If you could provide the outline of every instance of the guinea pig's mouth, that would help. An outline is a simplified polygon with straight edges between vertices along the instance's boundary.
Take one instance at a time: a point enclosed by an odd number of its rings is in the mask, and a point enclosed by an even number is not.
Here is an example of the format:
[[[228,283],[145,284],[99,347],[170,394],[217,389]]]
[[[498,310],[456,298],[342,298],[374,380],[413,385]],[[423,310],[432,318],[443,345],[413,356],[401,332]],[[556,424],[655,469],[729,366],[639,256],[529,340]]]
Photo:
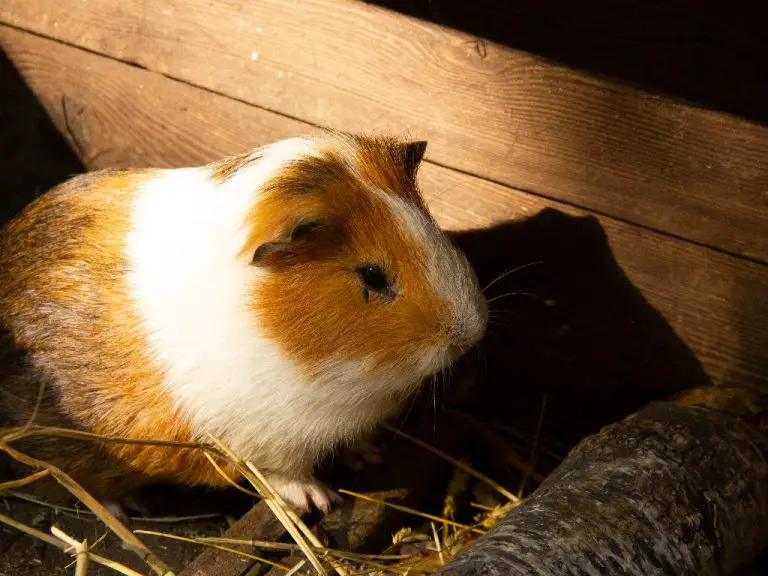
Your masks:
[[[452,364],[467,353],[475,344],[474,343],[470,344],[454,344],[450,345],[447,351],[448,364]]]
[[[446,369],[479,344],[485,335],[489,317],[489,308],[485,298],[480,292],[475,301],[468,304],[464,310],[457,314],[452,325],[444,336],[448,337],[439,353],[439,366],[438,371]]]
[[[448,359],[448,364],[452,364],[474,347],[477,346],[484,336],[487,327],[489,312],[487,304],[484,298],[480,298],[478,302],[477,307],[478,311],[476,315],[469,316],[464,322],[459,323],[454,327],[451,340],[447,346],[446,355]]]
[[[469,351],[476,346],[477,342],[465,343],[452,343],[443,349],[437,368],[434,372],[438,372],[449,367],[462,357]]]

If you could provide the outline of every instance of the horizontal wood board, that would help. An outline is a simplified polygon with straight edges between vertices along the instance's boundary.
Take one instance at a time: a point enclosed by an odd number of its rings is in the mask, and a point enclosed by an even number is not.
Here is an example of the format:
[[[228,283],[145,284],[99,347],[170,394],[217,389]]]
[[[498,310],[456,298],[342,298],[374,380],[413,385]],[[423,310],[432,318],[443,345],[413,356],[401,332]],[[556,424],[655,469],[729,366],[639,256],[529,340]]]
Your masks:
[[[181,166],[201,163],[285,137],[314,130],[312,126],[150,72],[11,28],[0,26],[2,45],[31,86],[61,132],[69,138],[89,169],[111,166]],[[689,345],[715,381],[749,383],[768,387],[768,267],[692,244],[607,217],[599,217],[616,257],[627,275]],[[448,229],[473,228],[534,215],[548,206],[575,215],[589,214],[559,203],[427,162],[420,173],[420,183],[439,222]]]
[[[768,261],[768,127],[647,94],[622,85],[559,66],[525,53],[477,38],[353,0],[216,0],[159,0],[4,0],[0,6],[0,21],[116,58],[310,123],[348,130],[385,130],[430,140],[429,157],[436,163],[570,204],[760,261]]]

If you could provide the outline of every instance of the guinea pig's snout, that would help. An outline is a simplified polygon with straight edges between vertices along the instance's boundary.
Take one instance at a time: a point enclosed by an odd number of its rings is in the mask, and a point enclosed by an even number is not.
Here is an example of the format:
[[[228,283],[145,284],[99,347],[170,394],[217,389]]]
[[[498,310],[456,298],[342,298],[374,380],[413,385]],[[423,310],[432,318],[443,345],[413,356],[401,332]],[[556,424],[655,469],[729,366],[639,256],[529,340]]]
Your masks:
[[[488,321],[489,313],[487,301],[483,295],[479,294],[475,301],[468,305],[465,313],[455,322],[452,333],[452,341],[450,347],[450,354],[453,360],[458,358],[480,341],[485,334]]]

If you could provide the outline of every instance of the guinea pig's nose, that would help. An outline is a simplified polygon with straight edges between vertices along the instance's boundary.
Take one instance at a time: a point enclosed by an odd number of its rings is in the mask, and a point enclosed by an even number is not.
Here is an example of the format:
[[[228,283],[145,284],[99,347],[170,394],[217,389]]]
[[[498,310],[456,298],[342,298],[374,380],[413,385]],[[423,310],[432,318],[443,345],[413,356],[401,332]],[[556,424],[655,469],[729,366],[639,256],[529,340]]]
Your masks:
[[[484,336],[487,325],[489,318],[490,312],[488,303],[487,298],[482,294],[478,294],[478,300],[477,304],[479,319],[479,329],[480,335],[478,340]]]
[[[465,346],[469,348],[481,340],[485,334],[486,329],[489,317],[489,310],[486,298],[481,293],[474,302],[473,313],[466,318],[455,335],[454,339],[457,344]]]
[[[448,355],[452,363],[480,341],[484,337],[489,317],[489,310],[487,300],[479,290],[474,294],[470,291],[467,298],[463,299],[458,312],[454,316],[448,347]]]
[[[461,356],[480,341],[485,333],[485,327],[488,321],[480,316],[471,322],[467,322],[455,328],[450,346],[451,352],[451,356],[457,358]]]

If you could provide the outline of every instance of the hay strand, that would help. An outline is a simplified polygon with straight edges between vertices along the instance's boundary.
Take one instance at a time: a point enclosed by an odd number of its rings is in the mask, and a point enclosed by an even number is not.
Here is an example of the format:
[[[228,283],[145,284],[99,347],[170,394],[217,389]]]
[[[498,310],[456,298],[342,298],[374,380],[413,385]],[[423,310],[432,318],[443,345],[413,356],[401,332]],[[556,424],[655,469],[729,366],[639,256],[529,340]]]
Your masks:
[[[437,552],[439,557],[441,567],[445,565],[445,560],[442,547],[435,523],[432,522],[430,523]]]
[[[4,491],[21,487],[28,485],[36,481],[49,475],[51,473],[47,470],[41,470],[23,478],[0,483],[0,491]]]
[[[12,527],[28,535],[54,546],[67,553],[71,553],[71,545],[57,538],[19,522],[7,516],[0,514],[0,522]],[[119,563],[88,551],[88,555],[91,560],[126,576],[143,576],[143,575]]]
[[[135,530],[136,533],[166,538],[179,541],[193,543],[213,548],[251,559],[261,563],[284,570],[289,571],[290,567],[269,560],[265,558],[222,545],[206,541],[200,538],[188,537],[162,532],[147,530]]]
[[[542,400],[538,417],[536,429],[529,457],[530,466],[522,478],[518,493],[518,497],[522,498],[526,484],[531,476],[535,471],[535,463],[540,436],[546,410],[548,396],[544,393]]]
[[[173,576],[173,572],[121,522],[100,503],[67,474],[54,465],[29,456],[18,451],[4,443],[0,443],[0,449],[16,460],[31,467],[48,470],[51,475],[65,488],[82,502],[124,542],[127,547],[135,553],[159,576]]]
[[[228,484],[239,491],[256,498],[261,499],[261,495],[245,488],[233,480],[218,464],[213,457],[208,452],[204,452],[204,455],[220,476],[222,476]]]
[[[322,576],[326,576],[327,572],[308,544],[297,526],[287,512],[285,503],[264,478],[264,477],[252,463],[247,463],[241,459],[213,435],[209,434],[214,443],[236,464],[246,478],[254,487],[264,499],[270,509],[300,547],[312,566]]]
[[[88,548],[87,539],[80,542],[63,532],[61,529],[54,525],[50,530],[53,535],[70,545],[70,550],[76,557],[76,567],[75,576],[87,576],[88,568]]]
[[[150,445],[162,447],[171,447],[208,450],[223,456],[221,452],[214,447],[203,443],[172,441],[156,439],[142,439],[101,435],[72,429],[42,426],[30,426],[28,427],[20,427],[0,429],[0,443],[9,444],[20,439],[32,436],[47,436],[90,441],[101,443],[135,445]]]
[[[455,527],[472,531],[478,534],[483,534],[484,532],[477,528],[456,522],[449,519],[419,511],[408,507],[395,504],[369,496],[340,488],[339,492],[345,494],[361,499],[369,501],[380,505],[385,506],[407,513],[440,523],[444,523]]]
[[[43,507],[52,509],[55,513],[60,514],[78,519],[82,519],[83,516],[97,517],[91,510],[64,506],[48,502],[37,498],[23,491],[9,490],[4,490],[2,496],[26,501]],[[223,514],[214,512],[201,514],[180,516],[154,516],[150,517],[140,516],[130,516],[129,520],[138,522],[153,523],[186,523],[223,517]]]
[[[388,424],[384,424],[384,427],[396,434],[433,453],[481,481],[484,482],[511,501],[519,504],[520,498],[513,494],[498,483],[452,456],[407,433],[393,427]]]
[[[296,552],[301,550],[297,544],[248,539],[244,539],[223,537],[204,537],[196,537],[196,541],[202,544],[209,543],[230,544],[251,546],[257,548],[282,552]],[[351,552],[331,548],[321,547],[316,549],[318,553],[322,554],[350,560],[366,560],[395,561],[408,559],[411,556],[404,554],[370,554]],[[152,532],[141,529],[138,529],[133,531],[138,534],[144,534],[161,535],[164,533]]]
[[[294,566],[287,572],[285,576],[292,576],[298,573],[298,572],[306,563],[306,559],[302,559]]]

